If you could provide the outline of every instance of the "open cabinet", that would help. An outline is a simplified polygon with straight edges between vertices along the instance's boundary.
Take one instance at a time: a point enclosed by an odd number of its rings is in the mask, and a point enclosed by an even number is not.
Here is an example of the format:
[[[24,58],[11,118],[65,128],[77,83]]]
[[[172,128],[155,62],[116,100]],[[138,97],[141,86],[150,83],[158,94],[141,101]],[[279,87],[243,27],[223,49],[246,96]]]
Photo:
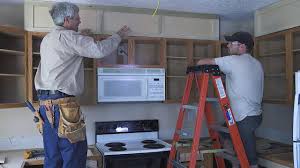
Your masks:
[[[283,32],[280,32],[267,35],[256,38],[256,55],[257,59],[261,62],[264,70],[265,75],[264,86],[264,94],[263,101],[270,103],[288,103],[292,101],[292,85],[293,79],[292,81],[291,62],[292,62],[291,57],[291,33],[287,31]]]
[[[117,49],[107,56],[97,60],[97,67],[132,67],[155,68],[164,68],[164,48],[163,39],[158,37],[128,37],[123,39]],[[105,35],[98,38],[99,39],[104,39],[109,36]]]
[[[167,86],[166,84],[167,94],[167,102],[180,102],[182,99],[185,87],[186,81],[186,70],[188,66],[195,66],[198,60],[206,58],[214,58],[219,54],[218,41],[208,40],[203,40],[181,39],[166,39],[166,62],[167,76],[166,80]],[[198,100],[197,94],[198,96],[196,85],[197,84],[193,83],[190,99],[193,102]],[[213,90],[212,85],[210,85],[210,90]]]
[[[0,108],[17,107],[23,106],[26,99],[26,90],[23,88],[26,88],[26,67],[25,42],[26,36],[24,30],[15,28],[14,27],[0,26],[0,58],[1,56],[0,77]]]

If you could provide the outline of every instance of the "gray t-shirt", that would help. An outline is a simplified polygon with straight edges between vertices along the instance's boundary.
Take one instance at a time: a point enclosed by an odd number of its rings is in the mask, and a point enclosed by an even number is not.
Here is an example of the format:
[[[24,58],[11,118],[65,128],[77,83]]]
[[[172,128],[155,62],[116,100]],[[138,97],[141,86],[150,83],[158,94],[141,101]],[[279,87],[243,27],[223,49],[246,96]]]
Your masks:
[[[220,70],[226,74],[226,91],[228,95],[231,105],[234,116],[236,121],[242,121],[245,117],[250,116],[260,115],[262,111],[261,109],[261,105],[263,94],[264,78],[264,74],[263,69],[261,63],[249,54],[243,54],[241,55],[234,55],[217,58],[215,58],[215,62],[220,68]]]

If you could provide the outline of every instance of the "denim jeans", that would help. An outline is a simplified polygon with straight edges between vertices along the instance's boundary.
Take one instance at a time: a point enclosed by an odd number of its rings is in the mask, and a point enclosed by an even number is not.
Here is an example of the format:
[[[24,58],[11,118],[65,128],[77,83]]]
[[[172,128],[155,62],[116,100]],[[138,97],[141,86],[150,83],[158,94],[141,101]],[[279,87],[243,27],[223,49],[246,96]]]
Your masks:
[[[255,130],[258,128],[262,121],[262,115],[258,115],[260,116],[249,116],[242,120],[243,121],[236,122],[238,127],[240,136],[243,143],[246,154],[250,165],[257,165],[257,160],[256,145],[256,141]]]
[[[43,131],[43,140],[45,153],[44,168],[86,168],[87,146],[87,142],[86,140],[71,144],[68,139],[64,138],[60,138],[58,135],[58,129],[60,114],[59,106],[53,104],[52,109],[54,117],[54,122],[53,127],[49,122],[46,115],[46,107],[43,105],[39,108],[42,119],[44,120]],[[38,92],[39,100],[47,100],[52,99],[52,100],[70,96],[60,92],[55,92],[54,94],[50,94],[46,92]]]

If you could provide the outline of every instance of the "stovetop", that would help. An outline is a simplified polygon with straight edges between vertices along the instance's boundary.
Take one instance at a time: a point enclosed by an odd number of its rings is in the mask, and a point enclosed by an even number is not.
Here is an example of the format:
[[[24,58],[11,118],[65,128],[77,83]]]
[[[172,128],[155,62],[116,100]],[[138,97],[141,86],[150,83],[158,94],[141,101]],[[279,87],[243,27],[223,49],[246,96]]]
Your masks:
[[[97,142],[96,145],[100,152],[104,155],[115,155],[128,154],[147,153],[157,152],[170,151],[171,147],[171,145],[159,139],[148,139],[145,141],[155,141],[155,143],[151,142],[152,143],[143,143],[142,141],[146,140],[144,139],[137,139],[135,140],[123,140],[119,141],[103,142],[104,143]],[[112,145],[114,147],[111,147],[111,145],[106,145],[107,143],[111,143]],[[117,145],[117,143],[121,143],[121,145]]]

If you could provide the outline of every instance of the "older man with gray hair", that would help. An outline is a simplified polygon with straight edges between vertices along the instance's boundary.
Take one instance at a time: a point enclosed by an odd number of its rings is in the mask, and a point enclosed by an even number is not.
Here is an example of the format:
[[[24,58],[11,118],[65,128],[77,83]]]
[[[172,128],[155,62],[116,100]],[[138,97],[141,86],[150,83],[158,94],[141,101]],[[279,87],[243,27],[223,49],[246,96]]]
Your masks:
[[[79,8],[74,4],[66,2],[59,2],[54,4],[51,10],[49,11],[56,26],[54,29],[43,38],[40,48],[41,61],[35,77],[35,87],[37,91],[40,104],[39,113],[42,119],[42,129],[39,131],[42,132],[45,152],[44,168],[86,168],[86,163],[87,147],[85,122],[81,112],[80,107],[75,97],[83,92],[84,86],[84,74],[83,57],[96,58],[101,58],[108,55],[116,50],[123,37],[127,36],[130,30],[127,26],[122,27],[117,33],[106,39],[101,41],[95,41],[90,37],[78,32],[78,27],[80,23]]]

